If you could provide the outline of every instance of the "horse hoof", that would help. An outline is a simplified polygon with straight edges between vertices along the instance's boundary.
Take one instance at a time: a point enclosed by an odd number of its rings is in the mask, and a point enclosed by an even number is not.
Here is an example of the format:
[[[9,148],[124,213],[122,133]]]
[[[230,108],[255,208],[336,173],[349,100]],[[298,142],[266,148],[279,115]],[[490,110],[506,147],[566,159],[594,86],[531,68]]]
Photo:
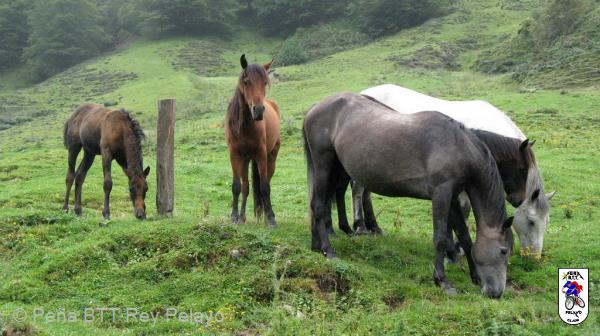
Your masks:
[[[450,264],[455,264],[459,263],[460,259],[461,259],[461,255],[458,253],[451,253],[447,254],[446,259]]]
[[[353,230],[349,227],[351,226],[340,226],[340,228],[344,233],[348,235],[352,235],[353,234]]]
[[[337,258],[335,252],[331,251],[327,252],[323,252],[324,255],[328,260],[332,260]]]
[[[383,231],[382,229],[378,227],[375,227],[371,229],[371,234],[376,235],[383,235]]]
[[[366,228],[362,227],[359,226],[354,233],[354,234],[359,235],[365,235],[369,233],[369,232]]]
[[[63,207],[62,210],[64,213],[68,213],[69,211],[68,205],[67,207]]]
[[[458,293],[456,289],[450,285],[445,285],[443,289],[446,295],[450,296],[454,296],[458,295]]]
[[[77,216],[81,216],[82,214],[82,209],[78,208],[75,208],[74,211]]]
[[[274,220],[269,220],[267,225],[268,227],[268,228],[272,229],[277,227],[277,222],[273,219]]]

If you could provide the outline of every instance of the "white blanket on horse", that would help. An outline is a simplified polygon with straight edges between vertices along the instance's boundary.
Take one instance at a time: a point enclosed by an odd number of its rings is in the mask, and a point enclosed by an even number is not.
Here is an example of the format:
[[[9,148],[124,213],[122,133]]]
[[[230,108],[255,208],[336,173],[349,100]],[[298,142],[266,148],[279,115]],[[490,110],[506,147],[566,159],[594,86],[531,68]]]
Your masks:
[[[522,140],[527,139],[521,131],[507,115],[491,104],[485,101],[478,100],[474,101],[451,101],[440,99],[423,94],[416,91],[392,84],[385,84],[364,90],[361,94],[371,97],[402,113],[409,114],[425,111],[437,111],[463,123],[466,127],[491,132],[505,136]]]

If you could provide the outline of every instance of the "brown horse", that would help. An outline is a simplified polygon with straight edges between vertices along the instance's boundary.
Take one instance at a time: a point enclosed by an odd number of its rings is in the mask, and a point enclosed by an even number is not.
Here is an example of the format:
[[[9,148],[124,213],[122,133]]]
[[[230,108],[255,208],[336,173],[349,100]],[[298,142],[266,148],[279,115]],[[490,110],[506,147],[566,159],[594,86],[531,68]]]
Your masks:
[[[69,152],[68,159],[68,170],[66,180],[66,193],[63,210],[68,212],[69,195],[74,180],[75,182],[75,201],[74,210],[77,215],[82,215],[81,202],[82,185],[96,155],[102,155],[104,178],[104,194],[105,192],[103,215],[106,220],[110,219],[109,199],[112,188],[111,167],[112,160],[115,159],[122,168],[129,179],[130,198],[133,204],[135,216],[139,219],[145,219],[146,215],[145,196],[148,189],[146,179],[150,170],[150,166],[143,170],[143,163],[141,141],[144,137],[142,127],[124,110],[110,110],[101,105],[93,104],[82,104],[74,112],[64,126],[64,145]],[[84,156],[76,172],[75,167],[77,157],[82,148],[84,152]]]
[[[270,200],[270,181],[274,173],[277,155],[280,147],[280,113],[279,108],[275,102],[265,98],[266,87],[271,84],[267,73],[273,61],[263,65],[255,64],[248,64],[244,54],[240,60],[242,69],[234,96],[229,104],[225,124],[225,134],[228,144],[233,175],[232,188],[233,196],[231,218],[234,223],[244,223],[246,218],[245,213],[246,203],[249,191],[248,172],[248,165],[252,160],[252,170],[254,209],[255,217],[260,218],[265,210],[269,227],[275,227],[276,223]],[[238,214],[238,201],[240,193],[242,194],[241,212]]]

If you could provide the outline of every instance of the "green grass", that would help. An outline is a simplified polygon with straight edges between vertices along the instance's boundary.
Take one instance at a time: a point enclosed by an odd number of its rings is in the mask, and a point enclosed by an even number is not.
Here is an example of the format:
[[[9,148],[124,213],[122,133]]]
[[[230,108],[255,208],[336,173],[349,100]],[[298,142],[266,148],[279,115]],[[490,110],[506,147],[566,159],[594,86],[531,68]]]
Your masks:
[[[557,91],[531,90],[513,83],[505,76],[488,76],[468,70],[482,48],[500,34],[514,31],[528,13],[468,2],[466,9],[357,49],[342,52],[308,64],[275,69],[280,76],[268,94],[282,106],[282,147],[272,187],[272,200],[280,227],[271,231],[250,217],[247,225],[231,225],[229,219],[231,176],[223,129],[224,110],[235,86],[239,55],[245,52],[250,60],[265,62],[276,53],[281,42],[246,34],[218,44],[190,38],[154,41],[140,40],[125,49],[92,60],[36,86],[18,89],[6,84],[0,96],[18,96],[29,101],[27,111],[53,111],[0,130],[0,304],[1,327],[48,335],[102,334],[106,335],[225,334],[333,334],[544,335],[595,334],[600,333],[598,283],[600,231],[595,229],[600,213],[598,116],[599,92],[585,88]],[[455,99],[485,99],[507,112],[530,138],[538,140],[535,149],[547,191],[556,190],[542,261],[536,263],[516,255],[511,257],[509,286],[502,300],[484,299],[469,279],[465,264],[447,266],[448,275],[461,294],[450,299],[431,281],[433,256],[430,202],[375,197],[376,213],[386,234],[381,237],[346,237],[340,232],[332,241],[340,259],[330,262],[311,251],[307,215],[305,166],[301,143],[302,114],[313,104],[331,93],[360,90],[387,81],[441,97]],[[147,204],[150,220],[140,222],[133,218],[125,177],[115,168],[111,202],[112,222],[102,225],[102,173],[97,158],[84,185],[84,215],[80,218],[61,212],[67,154],[62,145],[62,125],[74,106],[87,101],[117,102],[142,122],[148,136],[144,146],[145,161],[152,166]],[[176,151],[176,208],[172,220],[154,216],[156,100],[169,97],[177,98]],[[55,323],[32,319],[34,308],[82,312],[84,307],[137,307],[141,311],[164,313],[167,307],[197,312],[222,311],[226,321],[205,326],[161,320],[156,324],[120,321]],[[590,267],[590,316],[580,327],[569,327],[559,320],[556,309],[556,268],[571,266]],[[456,44],[467,36],[477,40],[477,47],[462,49],[456,54],[457,70],[405,66],[395,61],[400,57],[411,57],[428,45]],[[5,317],[21,307],[30,317],[21,325]],[[179,58],[190,45],[215,49],[197,53],[185,51],[185,63]],[[4,111],[0,116],[16,116],[20,110]],[[238,259],[229,256],[235,248],[241,255]]]

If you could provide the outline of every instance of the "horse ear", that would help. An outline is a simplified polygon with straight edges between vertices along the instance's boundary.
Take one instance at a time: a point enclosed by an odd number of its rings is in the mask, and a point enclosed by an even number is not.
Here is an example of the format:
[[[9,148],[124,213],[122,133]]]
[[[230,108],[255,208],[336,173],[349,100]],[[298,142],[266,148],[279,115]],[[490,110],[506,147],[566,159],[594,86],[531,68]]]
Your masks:
[[[263,68],[266,69],[264,70],[268,72],[273,62],[273,59],[267,63],[263,65]]]
[[[553,198],[556,193],[556,191],[553,191],[547,194],[545,194],[545,196],[547,200],[548,201],[549,201]]]
[[[248,63],[245,57],[245,54],[242,54],[240,60],[241,67],[244,69],[246,69],[248,65]]]
[[[511,226],[513,222],[514,216],[512,216],[510,217],[504,221],[503,225],[503,229],[505,230],[511,227]]]
[[[534,140],[530,142],[529,146],[530,148],[534,146],[536,142],[536,140]]]
[[[529,167],[531,164],[531,157],[529,153],[531,147],[534,142],[530,143],[529,139],[525,139],[519,146],[519,150],[523,159],[527,164]]]
[[[535,201],[539,196],[540,192],[540,189],[539,188],[535,190],[532,194],[530,198],[531,201]]]
[[[149,175],[150,171],[150,167],[148,165],[145,170],[143,172],[145,177],[147,177]]]
[[[529,145],[529,139],[525,139],[520,145],[519,150],[520,148],[521,153],[525,153]]]

